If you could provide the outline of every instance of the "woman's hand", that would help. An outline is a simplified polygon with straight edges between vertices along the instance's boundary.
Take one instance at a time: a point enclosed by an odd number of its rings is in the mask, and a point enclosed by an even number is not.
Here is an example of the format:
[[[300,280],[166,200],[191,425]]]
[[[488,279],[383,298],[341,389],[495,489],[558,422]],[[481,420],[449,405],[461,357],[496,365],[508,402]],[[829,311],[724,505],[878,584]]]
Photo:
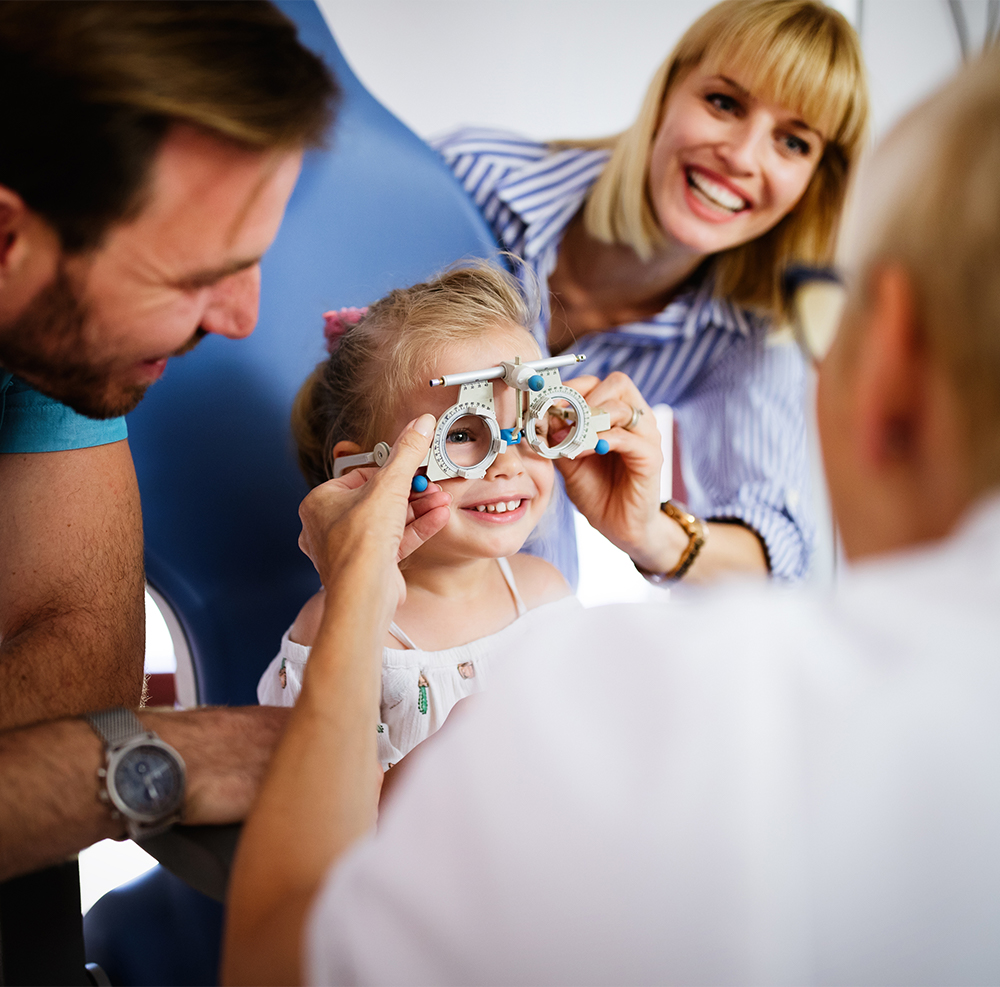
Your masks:
[[[576,507],[594,527],[625,552],[640,566],[651,571],[666,571],[672,568],[687,542],[682,530],[660,511],[660,480],[663,460],[660,435],[652,410],[629,377],[616,371],[602,381],[592,376],[577,377],[565,383],[581,392],[591,407],[603,409],[609,413],[613,427],[600,435],[608,442],[609,451],[604,457],[591,452],[581,454],[575,459],[557,459],[556,463],[563,475],[568,495]],[[632,429],[626,429],[633,416],[633,408],[642,412]]]
[[[432,415],[424,415],[409,425],[397,440],[389,460],[382,469],[361,468],[314,488],[303,501],[299,510],[302,528],[299,540],[300,549],[311,559],[327,588],[335,572],[339,574],[359,561],[358,554],[373,554],[372,563],[393,566],[397,585],[403,582],[393,564],[406,557],[448,522],[450,496],[433,483],[422,494],[411,494],[410,487],[412,477],[426,453],[435,423]],[[361,541],[366,545],[365,551],[361,553]]]

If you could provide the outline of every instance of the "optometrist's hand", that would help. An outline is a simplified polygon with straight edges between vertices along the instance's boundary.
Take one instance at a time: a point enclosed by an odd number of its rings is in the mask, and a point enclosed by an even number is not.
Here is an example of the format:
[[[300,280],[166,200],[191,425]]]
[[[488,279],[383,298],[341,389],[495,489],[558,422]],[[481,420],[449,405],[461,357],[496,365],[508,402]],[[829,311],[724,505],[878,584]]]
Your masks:
[[[581,453],[576,459],[556,459],[556,464],[563,475],[568,495],[577,508],[593,526],[640,565],[653,571],[664,571],[671,566],[661,566],[663,557],[672,557],[672,544],[668,545],[670,520],[660,511],[660,477],[663,460],[660,435],[652,410],[628,376],[615,371],[602,381],[592,376],[581,376],[565,382],[581,393],[591,407],[604,409],[610,415],[612,428],[599,436],[608,442],[610,451],[602,456],[592,452]],[[633,420],[633,408],[642,412],[631,429],[625,428]]]
[[[425,415],[410,424],[399,437],[385,466],[380,469],[370,468],[357,469],[338,479],[328,481],[313,489],[302,502],[299,511],[302,527],[298,545],[315,565],[323,583],[329,590],[334,576],[349,572],[359,563],[383,567],[388,578],[390,566],[398,578],[397,563],[411,553],[445,525],[449,518],[450,495],[433,483],[421,494],[410,493],[412,478],[426,454],[435,424],[433,416]]]

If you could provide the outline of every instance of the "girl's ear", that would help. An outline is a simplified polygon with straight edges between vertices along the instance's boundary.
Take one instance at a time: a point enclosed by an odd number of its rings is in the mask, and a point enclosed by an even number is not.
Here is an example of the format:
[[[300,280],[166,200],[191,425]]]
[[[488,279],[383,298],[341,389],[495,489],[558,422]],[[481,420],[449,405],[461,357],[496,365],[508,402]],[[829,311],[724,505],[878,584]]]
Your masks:
[[[359,445],[351,441],[343,440],[336,443],[333,449],[333,455],[334,459],[342,456],[359,454],[362,451]]]

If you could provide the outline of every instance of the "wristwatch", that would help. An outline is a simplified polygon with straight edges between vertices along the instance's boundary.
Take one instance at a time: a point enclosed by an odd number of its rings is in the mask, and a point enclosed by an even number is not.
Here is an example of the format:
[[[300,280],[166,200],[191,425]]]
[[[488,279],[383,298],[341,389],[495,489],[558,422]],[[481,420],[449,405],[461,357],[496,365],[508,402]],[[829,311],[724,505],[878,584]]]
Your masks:
[[[124,818],[129,837],[136,840],[162,833],[180,819],[185,789],[185,764],[180,754],[146,727],[129,709],[113,708],[85,714],[83,718],[105,743],[106,765],[98,770],[99,798],[111,808],[113,818]]]
[[[691,567],[708,538],[708,528],[704,521],[687,511],[685,506],[669,499],[660,505],[660,510],[679,524],[688,536],[688,543],[675,567],[668,572],[651,572],[640,567],[637,563],[633,563],[640,574],[650,582],[656,585],[672,583],[681,579]]]

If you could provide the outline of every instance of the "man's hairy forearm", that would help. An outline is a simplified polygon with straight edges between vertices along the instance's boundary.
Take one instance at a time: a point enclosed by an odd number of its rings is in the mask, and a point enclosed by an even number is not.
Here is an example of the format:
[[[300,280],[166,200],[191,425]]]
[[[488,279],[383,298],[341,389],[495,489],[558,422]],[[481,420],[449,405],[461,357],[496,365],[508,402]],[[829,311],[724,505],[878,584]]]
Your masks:
[[[107,806],[99,801],[97,772],[104,762],[103,745],[85,721],[66,719],[0,733],[0,880],[59,861],[100,839],[124,835],[124,824],[113,819]],[[156,713],[138,710],[140,720],[178,750],[186,762],[188,778],[183,821],[192,824],[220,824],[242,820],[252,803],[264,771],[285,724],[289,710],[264,707],[244,707]]]

